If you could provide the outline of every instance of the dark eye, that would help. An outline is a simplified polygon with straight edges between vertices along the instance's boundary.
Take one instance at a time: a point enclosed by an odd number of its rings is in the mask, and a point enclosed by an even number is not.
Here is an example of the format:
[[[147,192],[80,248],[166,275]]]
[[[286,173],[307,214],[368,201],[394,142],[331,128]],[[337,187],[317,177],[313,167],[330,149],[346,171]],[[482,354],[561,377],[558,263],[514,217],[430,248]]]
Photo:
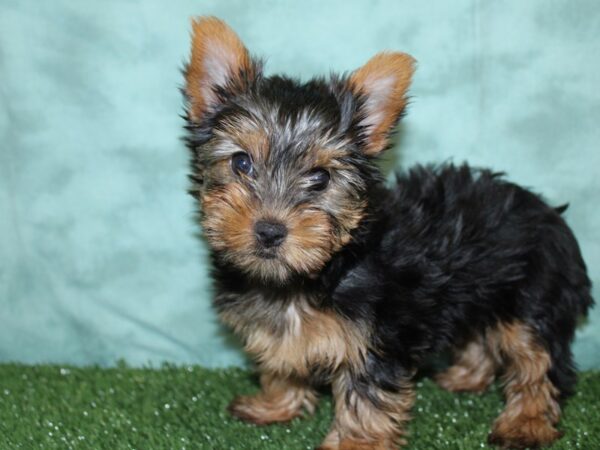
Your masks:
[[[328,171],[324,169],[313,169],[308,175],[307,180],[309,185],[309,189],[316,191],[321,191],[325,189],[328,185],[330,180],[330,175]]]
[[[235,173],[240,174],[249,174],[252,169],[252,162],[248,154],[240,152],[233,155],[231,161],[232,169]]]

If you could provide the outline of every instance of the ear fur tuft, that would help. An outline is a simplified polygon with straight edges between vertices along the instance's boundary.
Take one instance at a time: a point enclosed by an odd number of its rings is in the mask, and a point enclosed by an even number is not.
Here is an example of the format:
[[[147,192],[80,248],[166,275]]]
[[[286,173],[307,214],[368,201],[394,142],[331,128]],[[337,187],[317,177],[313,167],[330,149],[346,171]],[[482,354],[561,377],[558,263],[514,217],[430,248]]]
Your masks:
[[[364,102],[359,112],[362,118],[360,124],[364,127],[367,144],[365,150],[367,154],[374,155],[385,149],[388,145],[389,135],[404,111],[407,103],[406,93],[410,85],[415,68],[415,59],[408,54],[396,52],[384,52],[376,55],[363,66],[352,73],[349,80],[351,91],[363,98]]]
[[[233,90],[245,89],[248,80],[254,79],[257,75],[258,67],[253,62],[245,46],[233,30],[221,20],[215,17],[201,17],[192,20],[192,46],[190,60],[185,71],[186,86],[185,92],[190,102],[188,112],[190,121],[195,122],[200,121],[209,109],[219,103],[218,89]]]

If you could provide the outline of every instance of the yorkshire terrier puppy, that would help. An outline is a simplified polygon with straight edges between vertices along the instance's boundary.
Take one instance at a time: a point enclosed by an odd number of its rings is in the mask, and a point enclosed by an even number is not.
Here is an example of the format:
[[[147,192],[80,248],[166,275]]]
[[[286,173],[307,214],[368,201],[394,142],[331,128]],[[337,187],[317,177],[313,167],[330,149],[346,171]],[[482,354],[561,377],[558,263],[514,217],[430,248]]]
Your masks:
[[[399,175],[393,188],[386,187],[375,161],[389,145],[389,136],[403,112],[414,66],[413,57],[402,53],[380,53],[351,74],[301,82],[283,76],[264,76],[261,62],[252,58],[236,34],[217,18],[201,18],[193,22],[191,59],[186,67],[184,92],[187,102],[187,143],[191,151],[192,193],[199,202],[201,227],[211,250],[216,288],[215,307],[222,320],[240,337],[257,364],[262,388],[259,395],[235,398],[229,409],[234,416],[257,425],[290,420],[316,407],[315,386],[331,382],[335,405],[335,419],[320,449],[392,449],[403,443],[404,426],[415,397],[412,378],[426,359],[449,348],[455,355],[454,364],[436,378],[439,385],[448,390],[482,392],[500,375],[506,398],[506,407],[494,423],[489,441],[505,448],[543,447],[559,438],[560,401],[572,391],[576,377],[570,348],[577,320],[593,304],[588,276],[575,237],[560,215],[564,208],[551,208],[539,196],[505,180],[500,174],[461,166],[418,167]]]

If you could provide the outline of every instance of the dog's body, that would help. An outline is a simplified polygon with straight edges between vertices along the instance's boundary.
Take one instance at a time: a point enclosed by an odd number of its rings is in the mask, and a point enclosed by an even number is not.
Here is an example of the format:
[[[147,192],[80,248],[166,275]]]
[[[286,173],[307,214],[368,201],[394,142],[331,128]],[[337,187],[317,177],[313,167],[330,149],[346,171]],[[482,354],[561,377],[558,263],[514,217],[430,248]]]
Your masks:
[[[399,178],[395,187],[387,190],[373,161],[388,145],[388,135],[403,112],[414,60],[405,54],[380,54],[349,77],[300,83],[282,77],[262,77],[260,64],[252,60],[235,34],[216,18],[195,21],[192,57],[186,71],[190,147],[192,151],[192,192],[202,204],[202,225],[212,251],[217,292],[215,304],[221,318],[236,331],[258,363],[263,391],[255,397],[239,397],[231,406],[232,414],[258,424],[289,420],[316,404],[315,385],[331,381],[336,402],[336,419],[322,449],[391,448],[401,442],[402,429],[413,401],[411,378],[427,358],[449,348],[456,352],[456,363],[437,378],[443,388],[458,391],[483,391],[499,373],[503,374],[508,405],[494,425],[490,441],[508,447],[544,446],[558,438],[559,400],[571,392],[576,379],[570,349],[576,322],[591,307],[590,282],[575,239],[557,210],[546,205],[539,197],[491,172],[451,166],[416,168]]]

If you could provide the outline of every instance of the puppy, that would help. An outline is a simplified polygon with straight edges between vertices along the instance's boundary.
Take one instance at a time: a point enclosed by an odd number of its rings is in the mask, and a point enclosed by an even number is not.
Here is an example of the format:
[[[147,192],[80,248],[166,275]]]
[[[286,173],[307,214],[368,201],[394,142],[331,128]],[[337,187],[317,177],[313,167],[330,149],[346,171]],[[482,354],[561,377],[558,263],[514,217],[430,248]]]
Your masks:
[[[234,416],[257,425],[287,421],[316,406],[315,386],[331,382],[335,403],[335,419],[320,449],[392,449],[405,442],[402,433],[415,397],[412,377],[426,359],[445,350],[454,350],[455,363],[436,378],[441,387],[453,391],[484,391],[500,374],[507,404],[492,426],[489,442],[508,448],[539,447],[559,439],[560,400],[572,392],[576,377],[570,347],[578,317],[585,315],[592,302],[589,279],[575,238],[561,216],[563,208],[550,208],[539,196],[505,180],[500,174],[461,166],[418,167],[399,175],[393,188],[386,187],[375,161],[389,146],[389,136],[405,109],[415,59],[404,53],[380,53],[351,74],[301,82],[282,76],[264,76],[261,62],[252,58],[236,34],[220,20],[211,17],[194,20],[191,57],[185,69],[187,143],[191,152],[191,193],[199,201],[201,227],[211,250],[216,294],[214,303],[220,317],[240,337],[259,368],[262,389],[259,395],[235,398],[229,409]]]

